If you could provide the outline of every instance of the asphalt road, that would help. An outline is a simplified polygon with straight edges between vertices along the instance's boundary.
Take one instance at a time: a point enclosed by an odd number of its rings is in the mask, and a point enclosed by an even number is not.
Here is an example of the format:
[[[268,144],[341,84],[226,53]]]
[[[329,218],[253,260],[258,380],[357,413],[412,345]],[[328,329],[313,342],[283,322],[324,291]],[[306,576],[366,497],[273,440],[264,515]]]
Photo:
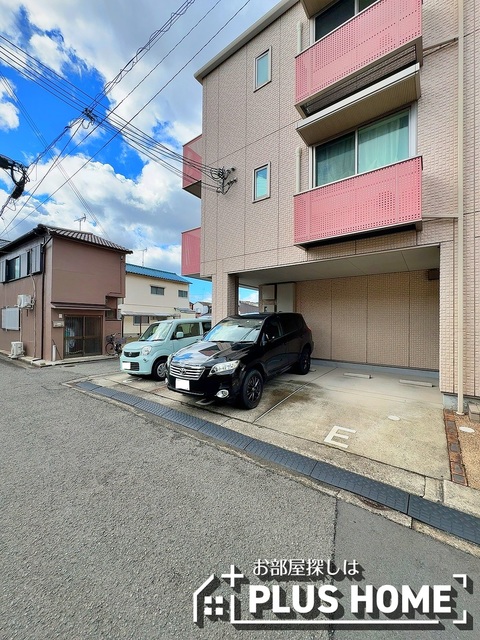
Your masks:
[[[480,584],[480,559],[341,500],[313,486],[184,433],[157,419],[68,387],[65,382],[110,371],[118,366],[115,360],[39,369],[26,368],[0,359],[0,638],[30,640],[136,639],[249,638],[412,639],[423,638],[468,639],[479,638],[480,606],[476,590]],[[429,598],[437,585],[454,585],[454,613],[440,619],[442,626],[397,629],[375,621],[365,628],[363,612],[356,626],[338,625],[326,630],[307,617],[301,629],[292,626],[290,612],[272,616],[269,610],[275,600],[269,599],[255,625],[231,624],[227,618],[210,619],[208,597],[225,598],[212,604],[228,615],[231,595],[236,598],[235,620],[250,620],[248,590],[258,597],[257,612],[263,609],[260,600],[279,588],[277,606],[293,606],[292,593],[300,584],[306,597],[297,601],[307,607],[306,593],[329,584],[337,588],[335,600],[351,620],[352,590],[370,584],[377,587],[408,585],[417,593],[422,585],[430,585]],[[322,571],[355,559],[362,568],[361,576],[308,579],[295,577],[266,580],[254,574],[256,560],[293,560],[301,573],[316,564]],[[471,630],[460,630],[451,619],[461,615],[468,610]],[[212,582],[196,596],[198,624],[193,624],[193,595],[213,575]],[[225,578],[233,564],[245,578]],[[266,618],[282,622],[280,626],[264,626]],[[437,623],[440,616],[416,616]],[[467,574],[470,580],[454,579],[453,574]],[[293,565],[270,562],[272,569]],[[315,605],[329,603],[316,596]],[[307,561],[324,560],[324,566]]]

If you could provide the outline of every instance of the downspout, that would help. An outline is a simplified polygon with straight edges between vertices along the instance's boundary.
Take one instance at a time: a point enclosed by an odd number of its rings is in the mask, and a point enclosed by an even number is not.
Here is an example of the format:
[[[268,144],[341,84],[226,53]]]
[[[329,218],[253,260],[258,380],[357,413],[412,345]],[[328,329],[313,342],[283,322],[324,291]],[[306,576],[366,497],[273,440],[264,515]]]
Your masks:
[[[297,55],[301,53],[302,51],[302,42],[303,28],[303,24],[300,20],[297,24]]]
[[[301,165],[302,149],[300,146],[296,148],[295,177],[296,175],[296,189],[295,194],[299,194],[301,190]]]
[[[464,396],[463,392],[464,382],[464,201],[464,91],[464,0],[458,0],[458,63],[457,134],[457,151],[458,155],[457,166],[457,200],[458,214],[457,237],[457,358],[457,376],[458,400],[456,414],[464,415]]]

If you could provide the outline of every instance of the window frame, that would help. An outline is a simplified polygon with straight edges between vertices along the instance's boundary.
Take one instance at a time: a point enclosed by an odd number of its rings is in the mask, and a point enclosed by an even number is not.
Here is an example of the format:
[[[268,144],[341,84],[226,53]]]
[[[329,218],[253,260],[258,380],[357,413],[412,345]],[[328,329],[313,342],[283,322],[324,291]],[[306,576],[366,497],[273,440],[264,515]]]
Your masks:
[[[267,49],[262,52],[262,53],[255,57],[254,62],[254,79],[253,77],[254,92],[267,85],[272,81],[272,48],[268,47]],[[258,74],[258,61],[262,58],[268,55],[268,62],[267,64],[268,74],[267,80],[261,83],[257,82]]]
[[[178,289],[178,297],[181,298],[188,298],[188,290],[184,290]]]
[[[21,278],[22,264],[21,256],[20,254],[11,258],[7,258],[5,262],[5,282],[9,282],[17,280]],[[12,276],[12,270],[15,271]]]
[[[164,296],[165,294],[165,287],[162,287],[154,285],[150,285],[150,294],[153,295],[160,295]]]
[[[151,324],[150,320],[150,316],[146,315],[133,315],[133,319],[132,322],[133,326],[142,326]],[[138,322],[137,319],[141,319]]]
[[[310,41],[312,45],[331,34],[337,29],[341,27],[351,20],[355,18],[361,13],[372,6],[374,4],[380,0],[373,0],[370,5],[360,10],[359,7],[360,0],[354,0],[355,7],[354,8],[354,15],[346,21],[340,24],[336,27],[321,37],[317,40],[315,39],[316,25],[316,20],[320,15],[333,7],[340,0],[334,0],[325,7],[311,18],[310,23]]]
[[[252,180],[252,202],[258,202],[270,198],[271,190],[270,186],[271,174],[270,168],[272,163],[268,162],[253,169]],[[257,197],[257,182],[256,180],[258,172],[265,169],[267,170],[266,182],[267,184],[267,194]]]
[[[310,185],[310,189],[320,188],[338,182],[380,169],[391,164],[395,164],[395,162],[384,165],[375,169],[371,169],[361,172],[358,171],[358,133],[359,131],[384,120],[398,116],[404,113],[408,113],[408,142],[409,150],[408,157],[398,162],[404,161],[417,156],[417,105],[414,103],[395,111],[382,115],[382,117],[363,123],[355,128],[344,131],[342,134],[325,140],[317,144],[310,146],[309,151],[310,173],[309,179]],[[353,131],[355,135],[354,150],[354,161],[355,171],[352,175],[319,185],[316,184],[316,149],[328,143],[346,136],[352,133]]]

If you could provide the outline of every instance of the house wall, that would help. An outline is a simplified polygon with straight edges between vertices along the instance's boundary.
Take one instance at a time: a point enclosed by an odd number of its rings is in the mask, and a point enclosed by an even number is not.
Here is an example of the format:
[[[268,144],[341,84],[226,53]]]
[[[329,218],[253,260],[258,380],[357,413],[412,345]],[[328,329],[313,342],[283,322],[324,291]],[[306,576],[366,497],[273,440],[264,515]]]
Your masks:
[[[456,308],[455,235],[457,204],[457,43],[442,44],[458,33],[456,3],[446,3],[441,0],[424,0],[422,7],[424,60],[420,73],[421,97],[417,104],[417,152],[423,157],[422,200],[423,229],[419,232],[409,231],[372,238],[356,239],[305,250],[293,245],[293,196],[295,192],[295,152],[301,148],[301,191],[310,188],[310,151],[294,129],[299,116],[293,105],[297,23],[303,23],[303,48],[309,44],[309,25],[300,2],[204,78],[202,157],[209,166],[235,167],[236,182],[225,196],[206,190],[202,190],[202,232],[201,275],[213,277],[214,322],[230,311],[229,275],[265,268],[318,261],[410,247],[436,245],[440,247],[440,265],[437,359],[431,353],[437,348],[437,339],[426,335],[424,343],[417,345],[422,354],[416,358],[431,365],[438,359],[442,392],[455,392],[455,360],[454,323]],[[465,282],[465,394],[480,396],[480,282],[480,225],[478,171],[480,151],[477,122],[480,115],[480,83],[478,79],[478,64],[480,12],[475,11],[475,0],[465,0],[465,126],[464,130]],[[253,92],[253,60],[268,47],[272,47],[272,83]],[[268,162],[271,168],[271,197],[252,204],[252,169]],[[316,321],[314,311],[318,306],[309,283],[298,283],[297,304],[311,324]],[[423,324],[423,313],[429,318],[433,306],[422,310],[421,286],[409,304],[420,313],[417,324]],[[389,302],[386,286],[380,286],[381,295],[377,303],[379,315]],[[386,337],[379,323],[378,329],[370,329],[370,339],[379,342]],[[398,361],[396,346],[390,350],[392,363]],[[407,342],[412,345],[417,339],[413,333]],[[375,359],[390,359],[378,353]],[[404,274],[411,284],[413,275]],[[321,345],[321,334],[314,339]]]
[[[189,292],[189,285],[185,283],[168,281],[157,278],[153,278],[131,274],[126,274],[126,281],[125,308],[135,310],[136,308],[146,310],[150,310],[154,313],[161,313],[170,314],[180,307],[188,307],[189,297],[179,297],[178,290]],[[156,287],[163,287],[165,290],[164,295],[151,294],[151,286]]]
[[[106,296],[118,297],[123,298],[125,294],[125,260],[123,254],[94,245],[70,241],[56,237],[53,244],[51,292],[51,300],[55,302],[78,302],[96,304],[105,304]]]
[[[162,319],[154,316],[175,317],[180,317],[179,308],[189,308],[189,284],[134,274],[126,273],[126,288],[125,301],[119,308],[141,315],[151,316],[151,321]],[[134,324],[134,319],[132,315],[125,315],[123,321],[123,333],[128,336],[137,335],[148,327],[144,322],[141,326]],[[151,294],[151,286],[164,288],[164,295]],[[178,290],[187,291],[187,297],[179,297]]]
[[[0,329],[0,350],[10,353],[11,347],[11,342],[16,341],[23,342],[25,353],[30,356],[35,357],[41,357],[42,306],[42,274],[37,274],[29,276],[0,285],[0,308],[13,307],[17,306],[17,296],[23,294],[29,294],[34,302],[33,308],[20,309],[20,331]]]

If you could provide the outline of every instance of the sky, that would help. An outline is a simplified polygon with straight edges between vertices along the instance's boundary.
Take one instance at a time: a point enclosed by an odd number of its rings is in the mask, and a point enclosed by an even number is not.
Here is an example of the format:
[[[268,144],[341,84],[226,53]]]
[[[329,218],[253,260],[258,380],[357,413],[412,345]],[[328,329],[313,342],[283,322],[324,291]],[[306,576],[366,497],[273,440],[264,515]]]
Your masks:
[[[278,0],[139,0],[70,0],[26,1],[0,0],[0,154],[28,167],[29,180],[20,199],[7,201],[15,186],[8,171],[0,170],[0,238],[11,241],[40,224],[92,232],[134,251],[126,261],[181,274],[181,232],[200,225],[200,199],[181,190],[181,163],[164,154],[172,151],[181,155],[183,144],[202,133],[202,89],[193,74],[275,5]],[[211,300],[211,284],[192,279],[190,301]],[[253,292],[241,291],[241,299],[256,299]]]

